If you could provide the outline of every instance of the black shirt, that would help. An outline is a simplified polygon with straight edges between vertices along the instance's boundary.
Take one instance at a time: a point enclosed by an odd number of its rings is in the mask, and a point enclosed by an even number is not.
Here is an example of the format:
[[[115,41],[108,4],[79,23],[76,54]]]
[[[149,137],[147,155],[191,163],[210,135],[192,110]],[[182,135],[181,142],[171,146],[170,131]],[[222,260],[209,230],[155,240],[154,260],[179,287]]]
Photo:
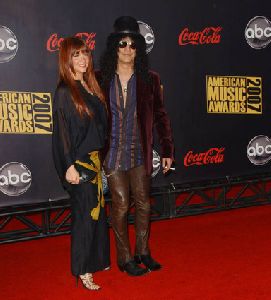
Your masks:
[[[69,88],[66,84],[62,83],[57,87],[54,97],[53,112],[53,153],[55,165],[58,173],[63,183],[65,183],[65,175],[67,170],[77,159],[81,160],[90,152],[96,150],[101,150],[105,144],[107,125],[107,120],[106,111],[104,106],[97,96],[92,95],[86,91],[79,81],[77,81],[79,90],[89,110],[93,112],[94,116],[91,118],[86,114],[81,118],[74,105]]]

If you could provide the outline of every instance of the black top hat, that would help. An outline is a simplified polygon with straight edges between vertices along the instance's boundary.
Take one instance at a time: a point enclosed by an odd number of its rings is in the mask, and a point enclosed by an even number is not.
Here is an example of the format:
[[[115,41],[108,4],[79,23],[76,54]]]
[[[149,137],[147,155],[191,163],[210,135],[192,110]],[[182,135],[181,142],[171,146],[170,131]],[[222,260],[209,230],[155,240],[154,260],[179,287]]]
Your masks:
[[[140,35],[139,24],[138,26],[137,20],[130,16],[121,16],[115,20],[113,27],[114,27],[114,34],[123,34],[136,35]]]

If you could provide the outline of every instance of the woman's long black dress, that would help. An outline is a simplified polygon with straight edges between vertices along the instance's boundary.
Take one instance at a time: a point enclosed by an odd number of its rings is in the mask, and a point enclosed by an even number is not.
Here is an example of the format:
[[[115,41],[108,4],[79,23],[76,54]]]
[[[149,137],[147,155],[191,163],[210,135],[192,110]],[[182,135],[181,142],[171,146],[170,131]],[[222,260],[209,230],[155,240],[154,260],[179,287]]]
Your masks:
[[[82,96],[89,109],[94,113],[93,119],[86,116],[80,117],[72,100],[69,88],[63,82],[58,86],[55,93],[54,102],[54,109],[53,152],[55,164],[58,173],[64,186],[68,191],[71,197],[72,226],[71,231],[71,266],[72,274],[76,276],[87,273],[91,273],[104,269],[110,265],[110,257],[108,227],[106,217],[105,208],[101,206],[98,220],[94,220],[89,212],[97,206],[97,185],[88,182],[77,185],[71,185],[65,179],[65,175],[68,168],[77,160],[82,160],[89,152],[101,150],[105,144],[107,116],[104,106],[97,97],[88,93],[78,80],[77,83]]]

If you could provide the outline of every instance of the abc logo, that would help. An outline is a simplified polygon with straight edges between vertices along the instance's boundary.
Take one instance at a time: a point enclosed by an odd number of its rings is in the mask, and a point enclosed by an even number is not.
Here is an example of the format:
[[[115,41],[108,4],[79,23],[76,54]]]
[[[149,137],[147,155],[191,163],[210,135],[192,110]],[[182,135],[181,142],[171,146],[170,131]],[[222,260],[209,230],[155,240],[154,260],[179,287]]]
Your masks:
[[[252,48],[256,49],[260,49],[265,47],[270,43],[271,39],[271,24],[269,20],[265,17],[263,16],[257,16],[252,19],[251,19],[247,25],[245,32],[245,36],[248,43]]]
[[[160,169],[161,162],[160,161],[160,157],[158,153],[154,150],[153,151],[153,171],[151,177],[155,177],[159,171]]]
[[[255,137],[249,142],[249,143],[247,147],[247,154],[248,158],[253,164],[258,165],[263,165],[267,163],[271,158],[271,140],[266,136],[260,135]]]
[[[20,163],[16,162],[11,162],[2,166],[0,170],[0,190],[5,194],[9,196],[17,196],[22,194],[27,191],[31,184],[32,179],[31,177],[31,173],[26,166]]]
[[[18,48],[18,42],[16,37],[12,31],[8,28],[4,26],[0,26],[0,63],[2,63],[10,61],[12,59],[13,59],[17,52]]]
[[[141,21],[137,21],[138,23],[141,35],[145,38],[146,46],[146,52],[149,53],[152,49],[154,45],[155,40],[153,31],[151,27],[145,23]]]

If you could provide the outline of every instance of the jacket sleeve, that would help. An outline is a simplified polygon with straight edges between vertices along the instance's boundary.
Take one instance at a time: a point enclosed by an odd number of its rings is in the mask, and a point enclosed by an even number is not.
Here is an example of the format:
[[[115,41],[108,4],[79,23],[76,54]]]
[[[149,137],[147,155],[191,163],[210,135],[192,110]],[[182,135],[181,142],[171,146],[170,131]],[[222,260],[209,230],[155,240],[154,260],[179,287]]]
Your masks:
[[[161,146],[161,156],[164,158],[172,158],[173,160],[174,147],[173,143],[172,132],[169,118],[164,106],[163,93],[159,75],[155,73],[152,73],[153,86],[154,100],[154,125],[157,131],[159,139],[159,142]]]
[[[71,116],[70,105],[70,99],[69,93],[65,87],[61,87],[56,90],[54,98],[53,117],[53,133],[52,137],[53,155],[55,166],[58,174],[62,181],[65,180],[65,175],[68,168],[73,164],[74,160],[73,156],[72,143],[70,136],[70,121]]]

